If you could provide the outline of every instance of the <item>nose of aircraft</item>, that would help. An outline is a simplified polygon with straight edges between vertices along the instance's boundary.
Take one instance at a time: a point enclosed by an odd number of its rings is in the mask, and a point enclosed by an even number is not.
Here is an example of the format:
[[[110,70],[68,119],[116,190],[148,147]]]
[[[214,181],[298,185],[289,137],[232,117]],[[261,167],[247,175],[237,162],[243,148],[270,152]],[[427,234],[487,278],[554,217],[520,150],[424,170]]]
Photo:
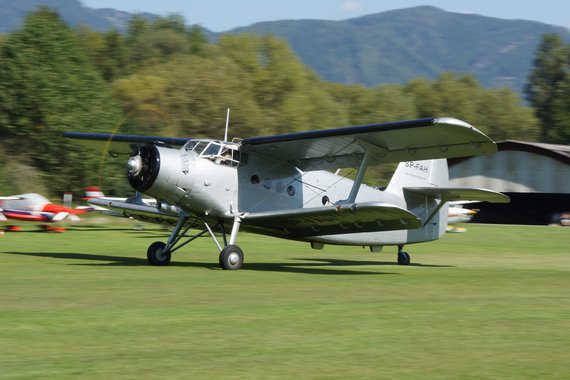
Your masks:
[[[142,168],[142,159],[140,155],[138,155],[130,157],[127,163],[128,173],[136,176],[137,175],[141,172]]]
[[[160,169],[160,154],[157,147],[149,144],[138,147],[133,151],[127,162],[128,178],[130,184],[136,191],[144,192],[150,188],[156,179]]]

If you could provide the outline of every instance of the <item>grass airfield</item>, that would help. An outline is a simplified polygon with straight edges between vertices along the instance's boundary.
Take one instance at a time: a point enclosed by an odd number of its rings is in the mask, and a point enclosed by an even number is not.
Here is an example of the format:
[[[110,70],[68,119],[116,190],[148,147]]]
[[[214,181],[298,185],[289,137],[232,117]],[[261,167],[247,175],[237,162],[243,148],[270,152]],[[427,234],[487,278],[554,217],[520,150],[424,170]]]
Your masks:
[[[78,223],[62,234],[32,232],[34,225],[25,226],[30,231],[0,235],[0,379],[290,379],[357,379],[361,378],[412,379],[568,379],[570,375],[570,229],[550,227],[467,225],[467,233],[448,234],[440,241],[406,246],[413,263],[406,267],[396,265],[396,247],[387,247],[379,254],[357,247],[327,247],[322,251],[314,251],[306,244],[241,233],[237,241],[246,254],[244,268],[239,271],[219,270],[217,250],[209,237],[202,238],[176,252],[169,267],[149,267],[146,262],[146,249],[153,241],[166,239],[168,233],[156,228],[136,232],[130,224],[92,225]]]

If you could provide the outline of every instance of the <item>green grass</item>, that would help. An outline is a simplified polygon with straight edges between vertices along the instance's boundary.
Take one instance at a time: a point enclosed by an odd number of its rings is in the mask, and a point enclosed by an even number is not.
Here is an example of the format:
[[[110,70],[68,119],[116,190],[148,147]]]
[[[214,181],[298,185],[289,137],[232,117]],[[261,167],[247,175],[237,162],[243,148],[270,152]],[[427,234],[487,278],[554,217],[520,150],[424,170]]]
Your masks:
[[[504,379],[567,379],[570,374],[570,228],[467,225],[467,233],[446,235],[441,241],[407,246],[413,265],[398,267],[394,247],[386,247],[381,254],[355,247],[326,247],[324,251],[314,251],[306,244],[244,234],[238,238],[247,258],[241,271],[224,271],[218,268],[218,255],[210,238],[202,238],[173,255],[173,261],[169,267],[151,267],[146,264],[145,250],[150,243],[167,237],[161,230],[135,231],[123,224],[113,229],[77,227],[63,234],[26,232],[0,235],[0,379],[229,379],[322,379],[373,378],[402,379]]]

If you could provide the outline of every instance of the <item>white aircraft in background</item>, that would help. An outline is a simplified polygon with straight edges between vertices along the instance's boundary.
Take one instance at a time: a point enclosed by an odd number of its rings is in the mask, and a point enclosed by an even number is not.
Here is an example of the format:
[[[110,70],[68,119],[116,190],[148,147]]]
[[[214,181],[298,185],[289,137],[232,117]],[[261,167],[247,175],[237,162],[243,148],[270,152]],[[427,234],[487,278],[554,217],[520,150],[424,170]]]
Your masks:
[[[473,201],[459,201],[455,202],[449,202],[448,219],[448,226],[445,232],[464,232],[467,230],[464,228],[455,226],[455,224],[466,223],[470,221],[477,212],[476,210],[471,209],[464,207],[465,204],[474,203]]]
[[[18,195],[0,197],[0,221],[6,222],[10,220],[42,223],[41,226],[45,231],[64,232],[65,228],[61,227],[51,226],[48,224],[60,222],[66,219],[76,221],[80,219],[78,215],[93,211],[93,207],[85,207],[71,208],[71,196],[68,192],[64,197],[64,205],[58,205],[53,203],[43,196],[36,193],[29,193]],[[16,231],[20,230],[19,226],[8,225],[8,231]]]
[[[493,153],[498,149],[493,141],[468,123],[452,118],[426,118],[413,120],[249,138],[233,142],[208,139],[192,139],[69,132],[64,135],[92,148],[108,151],[111,156],[126,156],[128,179],[134,189],[157,200],[156,205],[151,206],[138,201],[138,197],[130,201],[107,201],[103,199],[92,199],[90,203],[116,210],[136,218],[159,221],[174,220],[176,225],[166,243],[158,241],[150,245],[147,251],[147,259],[151,265],[167,265],[171,259],[171,254],[204,234],[209,234],[218,248],[220,267],[233,270],[243,267],[244,255],[237,242],[240,230],[283,238],[308,242],[315,249],[322,249],[326,244],[367,246],[376,253],[384,246],[398,246],[398,264],[408,265],[411,257],[403,249],[404,245],[434,240],[443,236],[447,227],[448,201],[467,200],[510,202],[509,196],[489,190],[449,187],[446,158]],[[386,190],[380,190],[363,184],[364,175],[369,166],[400,162]],[[359,169],[354,181],[335,174],[329,170],[349,167]],[[217,239],[216,231],[221,234],[222,242]]]

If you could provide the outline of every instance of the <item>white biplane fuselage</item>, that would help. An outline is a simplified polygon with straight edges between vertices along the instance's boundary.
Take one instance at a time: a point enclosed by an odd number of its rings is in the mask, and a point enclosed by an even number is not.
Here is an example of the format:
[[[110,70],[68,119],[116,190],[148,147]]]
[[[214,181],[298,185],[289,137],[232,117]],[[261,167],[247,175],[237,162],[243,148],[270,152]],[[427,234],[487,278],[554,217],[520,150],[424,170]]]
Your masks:
[[[176,205],[189,214],[198,214],[212,220],[225,219],[232,223],[236,211],[251,213],[274,212],[285,209],[316,208],[333,205],[340,205],[349,195],[354,184],[353,180],[322,170],[304,172],[293,165],[281,162],[268,162],[267,158],[256,154],[240,155],[239,146],[215,140],[191,140],[179,150],[157,146],[161,169],[153,185],[142,191],[158,200],[162,207]],[[378,246],[420,242],[438,239],[445,231],[447,223],[447,205],[443,205],[440,212],[423,229],[380,231],[326,235],[319,235],[319,226],[313,226],[314,235],[298,237],[299,240],[332,244]],[[400,186],[389,186],[385,191],[361,183],[354,203],[383,202],[409,210],[424,221],[439,204],[434,198],[430,201],[411,196],[405,197]],[[415,184],[447,186],[447,166],[444,160],[428,160],[404,164]],[[272,230],[274,235],[290,238],[288,223],[283,220],[283,229]],[[263,226],[242,224],[242,230],[263,231]]]

